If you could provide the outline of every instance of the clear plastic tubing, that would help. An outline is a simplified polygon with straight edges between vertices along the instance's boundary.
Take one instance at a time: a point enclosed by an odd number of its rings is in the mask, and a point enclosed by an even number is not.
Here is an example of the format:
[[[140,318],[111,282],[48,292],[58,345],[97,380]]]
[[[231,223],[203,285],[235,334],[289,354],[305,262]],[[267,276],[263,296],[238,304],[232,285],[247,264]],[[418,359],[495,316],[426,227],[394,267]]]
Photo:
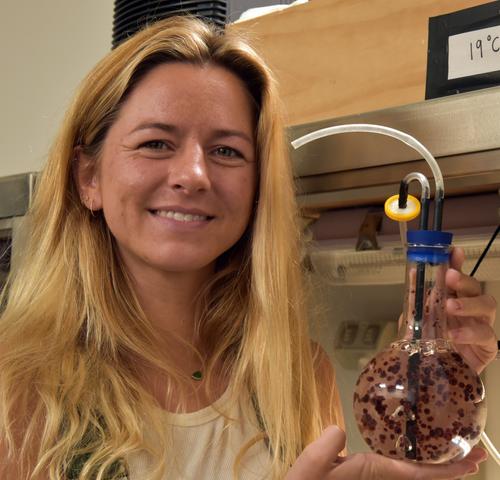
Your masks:
[[[421,198],[424,198],[428,200],[430,199],[430,188],[429,183],[426,177],[422,173],[418,172],[414,172],[407,174],[403,180],[407,185],[412,181],[416,180],[420,183],[422,191]]]
[[[296,149],[312,141],[332,135],[344,133],[354,133],[358,132],[367,133],[373,133],[388,136],[399,140],[415,150],[426,160],[432,172],[435,181],[437,196],[441,198],[444,197],[444,183],[441,171],[436,160],[426,147],[413,137],[396,129],[384,126],[371,124],[348,124],[329,127],[312,132],[296,139],[291,142],[292,146]]]
[[[425,224],[427,223],[428,211],[428,203],[430,199],[430,188],[428,180],[422,173],[418,172],[413,172],[406,175],[403,181],[406,185],[415,180],[419,182],[421,186],[421,202],[425,211],[422,212],[421,215],[426,217]],[[402,221],[398,222],[401,240],[403,247],[406,248],[407,223]]]
[[[500,454],[493,443],[489,438],[484,430],[481,434],[481,439],[484,445],[492,458],[494,459],[498,466],[500,466]]]

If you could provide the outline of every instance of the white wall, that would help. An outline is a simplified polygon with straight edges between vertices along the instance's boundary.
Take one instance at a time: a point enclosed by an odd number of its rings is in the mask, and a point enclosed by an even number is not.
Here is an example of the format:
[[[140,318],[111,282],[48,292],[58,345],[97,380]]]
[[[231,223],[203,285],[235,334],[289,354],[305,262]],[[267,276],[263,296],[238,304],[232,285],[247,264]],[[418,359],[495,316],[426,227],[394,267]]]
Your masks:
[[[79,82],[95,63],[111,49],[113,0],[0,0],[0,166],[0,177],[17,173],[41,170],[46,154],[74,90]]]

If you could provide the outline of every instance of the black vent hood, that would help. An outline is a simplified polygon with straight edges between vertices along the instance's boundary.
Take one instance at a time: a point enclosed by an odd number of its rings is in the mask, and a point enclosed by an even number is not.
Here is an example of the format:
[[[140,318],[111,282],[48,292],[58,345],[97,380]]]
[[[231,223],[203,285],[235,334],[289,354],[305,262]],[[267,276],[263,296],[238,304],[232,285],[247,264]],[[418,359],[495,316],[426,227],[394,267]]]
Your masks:
[[[113,33],[112,46],[114,48],[145,26],[161,19],[172,16],[186,14],[197,16],[223,27],[227,22],[227,1],[223,0],[214,0],[210,1],[198,0],[115,0],[113,20]]]

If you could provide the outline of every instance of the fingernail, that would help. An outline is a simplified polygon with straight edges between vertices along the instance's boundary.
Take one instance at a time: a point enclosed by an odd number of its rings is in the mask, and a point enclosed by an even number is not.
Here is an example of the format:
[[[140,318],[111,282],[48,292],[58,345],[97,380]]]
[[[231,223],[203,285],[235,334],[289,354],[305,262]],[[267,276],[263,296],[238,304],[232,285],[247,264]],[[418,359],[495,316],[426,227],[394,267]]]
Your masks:
[[[488,453],[487,452],[483,450],[480,457],[479,462],[483,462],[483,461],[487,460],[488,456]]]

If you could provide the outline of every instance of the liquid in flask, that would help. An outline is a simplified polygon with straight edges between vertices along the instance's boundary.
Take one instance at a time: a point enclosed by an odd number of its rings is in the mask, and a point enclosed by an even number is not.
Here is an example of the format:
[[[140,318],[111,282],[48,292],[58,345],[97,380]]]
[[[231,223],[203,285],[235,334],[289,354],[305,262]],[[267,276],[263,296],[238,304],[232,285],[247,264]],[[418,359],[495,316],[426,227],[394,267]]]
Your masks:
[[[464,360],[448,340],[445,308],[447,296],[445,282],[445,277],[448,267],[451,239],[451,234],[437,231],[408,231],[408,243],[404,310],[400,323],[399,338],[370,361],[362,371],[356,384],[353,403],[354,413],[358,427],[364,439],[374,452],[393,458],[428,463],[444,463],[462,459],[479,440],[486,421],[485,391],[480,377]]]

